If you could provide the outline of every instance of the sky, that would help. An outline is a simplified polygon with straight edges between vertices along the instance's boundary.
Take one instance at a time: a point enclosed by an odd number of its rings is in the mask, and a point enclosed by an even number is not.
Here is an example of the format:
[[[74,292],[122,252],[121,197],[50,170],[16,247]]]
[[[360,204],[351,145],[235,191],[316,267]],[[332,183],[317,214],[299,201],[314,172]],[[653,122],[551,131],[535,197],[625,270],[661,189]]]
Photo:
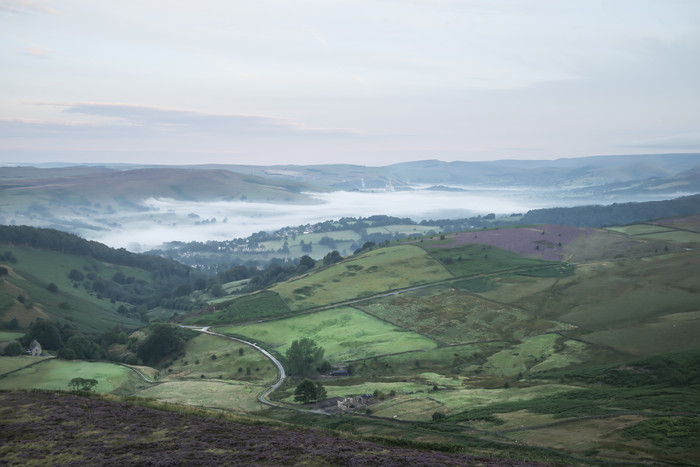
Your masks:
[[[171,164],[313,164],[346,163],[376,166],[412,160],[477,161],[501,159],[550,159],[610,154],[700,152],[700,1],[694,0],[226,0],[119,0],[0,0],[0,164],[61,162]]]

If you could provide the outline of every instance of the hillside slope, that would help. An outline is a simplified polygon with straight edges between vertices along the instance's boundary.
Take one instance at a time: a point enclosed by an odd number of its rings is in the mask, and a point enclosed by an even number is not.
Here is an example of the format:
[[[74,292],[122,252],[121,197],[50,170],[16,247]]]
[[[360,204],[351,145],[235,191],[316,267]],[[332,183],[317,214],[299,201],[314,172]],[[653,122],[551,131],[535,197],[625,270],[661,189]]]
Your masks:
[[[8,272],[0,286],[0,294],[4,299],[0,304],[0,323],[6,326],[15,318],[21,329],[26,329],[30,323],[40,318],[71,324],[81,332],[92,334],[100,333],[117,326],[132,328],[142,326],[149,310],[158,306],[187,309],[192,305],[187,296],[195,285],[195,279],[189,267],[168,259],[131,253],[123,249],[117,250],[61,231],[20,226],[0,226],[0,264]]]

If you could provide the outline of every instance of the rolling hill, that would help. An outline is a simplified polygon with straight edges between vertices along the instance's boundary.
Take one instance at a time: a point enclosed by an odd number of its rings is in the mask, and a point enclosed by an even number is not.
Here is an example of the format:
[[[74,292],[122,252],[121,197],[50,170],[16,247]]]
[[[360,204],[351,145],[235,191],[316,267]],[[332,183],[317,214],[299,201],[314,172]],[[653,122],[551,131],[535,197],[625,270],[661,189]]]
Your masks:
[[[133,395],[246,412],[268,420],[322,428],[355,436],[368,436],[475,454],[578,464],[610,462],[662,464],[700,462],[698,439],[700,410],[700,326],[700,219],[698,215],[602,229],[544,224],[410,237],[366,248],[338,263],[315,267],[287,282],[278,283],[260,292],[211,304],[203,312],[182,316],[187,324],[214,325],[218,333],[242,337],[282,356],[293,341],[306,337],[320,343],[330,364],[351,374],[343,377],[317,376],[331,398],[372,394],[340,415],[331,416],[305,411],[320,408],[294,401],[295,381],[289,380],[273,395],[277,403],[294,410],[263,409],[252,397],[255,386],[245,382],[244,357],[209,335],[188,341],[183,355],[168,357],[156,364],[162,383],[134,388]],[[8,262],[4,287],[19,287],[36,246],[12,246],[17,263]],[[42,282],[90,262],[68,253],[46,253],[50,268]],[[251,376],[267,382],[272,376],[266,363],[247,363]],[[117,267],[138,280],[138,271],[101,261],[107,278]],[[72,288],[69,281],[57,284],[59,291]],[[72,310],[65,311],[58,319],[68,320]]]
[[[262,301],[246,323],[217,327],[221,332],[245,336],[283,353],[293,340],[308,336],[327,348],[330,363],[351,370],[351,377],[323,381],[330,396],[370,393],[395,394],[362,407],[375,418],[432,424],[436,438],[455,440],[454,429],[480,431],[482,440],[494,439],[549,448],[575,456],[628,462],[697,460],[700,452],[692,439],[698,432],[698,409],[680,400],[697,397],[700,386],[699,304],[700,224],[694,216],[608,230],[547,225],[450,234],[372,250],[250,297],[248,302],[275,294],[284,304],[283,316],[277,316]],[[681,430],[668,435],[678,439],[673,453],[655,442],[641,450],[645,437],[658,436],[657,416]],[[198,324],[220,323],[219,315],[237,321],[228,304],[220,312],[191,318]],[[370,433],[380,427],[370,419],[355,423],[355,428]],[[579,433],[576,445],[555,442],[551,437],[555,430],[562,441]],[[278,393],[279,400],[293,405],[290,389]],[[426,258],[443,265],[433,270]],[[406,264],[396,263],[395,257],[406,257]],[[610,401],[603,405],[595,401],[603,397]]]

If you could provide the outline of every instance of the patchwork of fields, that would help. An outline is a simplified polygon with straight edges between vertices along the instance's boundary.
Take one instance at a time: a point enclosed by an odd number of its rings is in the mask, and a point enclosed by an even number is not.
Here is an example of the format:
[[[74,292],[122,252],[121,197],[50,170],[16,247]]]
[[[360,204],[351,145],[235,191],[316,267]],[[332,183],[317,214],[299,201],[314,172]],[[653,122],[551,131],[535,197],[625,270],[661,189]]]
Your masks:
[[[325,358],[350,370],[350,377],[318,376],[329,397],[377,394],[348,417],[316,417],[307,413],[280,411],[263,413],[286,421],[301,416],[309,423],[355,434],[389,434],[448,443],[500,443],[524,449],[540,446],[582,459],[639,463],[675,461],[700,462],[700,447],[693,439],[699,433],[700,367],[700,243],[694,220],[600,230],[552,226],[468,232],[378,248],[263,291],[218,305],[218,310],[191,316],[188,322],[216,326],[215,332],[244,337],[283,355],[295,339],[310,338],[325,350]],[[146,382],[128,368],[111,364],[49,360],[26,367],[27,357],[0,357],[0,389],[36,388],[65,390],[71,377],[96,377],[99,392],[129,394],[173,403],[251,413],[264,410],[256,396],[276,381],[277,371],[271,362],[248,346],[207,334],[188,340],[183,354],[159,363],[156,384]],[[307,409],[293,400],[296,381],[288,381],[274,394],[284,406]],[[672,449],[662,437],[674,439]],[[394,420],[415,425],[393,425]]]
[[[437,343],[428,338],[377,319],[353,308],[342,307],[275,321],[217,328],[217,332],[228,334],[245,336],[254,341],[263,342],[283,354],[293,341],[301,336],[310,338],[325,349],[325,357],[331,362],[342,362],[390,354],[432,349],[436,347]]]

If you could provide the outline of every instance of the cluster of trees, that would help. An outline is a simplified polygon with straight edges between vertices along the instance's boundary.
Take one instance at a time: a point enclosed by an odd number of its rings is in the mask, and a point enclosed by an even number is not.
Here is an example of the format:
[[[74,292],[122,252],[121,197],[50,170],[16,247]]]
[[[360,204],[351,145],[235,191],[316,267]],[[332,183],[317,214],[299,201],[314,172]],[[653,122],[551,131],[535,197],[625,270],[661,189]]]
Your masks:
[[[299,378],[304,378],[296,388],[294,394],[294,399],[299,402],[306,403],[327,398],[326,390],[319,382],[315,383],[308,378],[323,372],[330,371],[331,367],[329,363],[323,358],[325,353],[324,349],[311,339],[307,338],[293,341],[287,350],[284,357],[285,368],[290,375]]]
[[[71,379],[68,385],[71,390],[77,392],[90,392],[99,382],[95,379],[89,379],[78,377]]]
[[[327,397],[327,392],[320,382],[315,383],[308,379],[304,379],[296,388],[294,394],[295,395],[294,400],[299,402],[306,403],[314,401],[326,399]]]
[[[185,343],[190,339],[196,335],[196,332],[181,328],[163,324],[158,324],[151,327],[148,337],[138,346],[137,355],[144,364],[151,365],[155,365],[167,356],[174,355],[179,355],[184,353]]]
[[[194,271],[190,267],[173,260],[149,255],[131,253],[124,249],[114,249],[100,243],[83,239],[75,235],[53,229],[48,229],[23,226],[0,226],[0,243],[46,249],[88,258],[83,270],[74,269],[69,272],[69,277],[75,287],[82,287],[100,297],[137,306],[143,305],[147,308],[161,307],[188,310],[194,305],[187,295],[194,290],[203,290],[206,286],[206,279]],[[126,275],[118,270],[110,279],[100,274],[102,263],[110,263],[114,265],[137,268],[150,272],[150,280],[137,279]],[[17,259],[9,250],[1,257],[6,261],[16,263]],[[55,283],[50,290],[58,292]]]
[[[29,348],[31,341],[35,340],[41,344],[42,348],[56,352],[59,358],[68,359],[103,360],[119,360],[118,356],[109,354],[109,348],[114,344],[128,344],[129,340],[125,330],[117,326],[97,336],[80,335],[71,324],[55,323],[49,320],[37,319],[30,327],[27,333],[21,338],[8,344],[5,349],[5,355],[19,355]],[[127,363],[136,363],[135,360]]]
[[[250,293],[267,287],[276,283],[285,281],[293,277],[306,273],[316,265],[316,261],[308,255],[304,255],[297,262],[285,263],[280,260],[271,261],[264,269],[259,269],[253,265],[237,265],[230,269],[217,274],[214,279],[209,281],[210,285],[208,290],[211,295],[216,297],[223,296],[225,293],[221,284],[240,280],[249,279],[248,284],[240,290],[243,293]],[[328,254],[334,263],[343,259],[336,250],[335,255]],[[332,262],[327,263],[324,258],[324,265],[332,264]]]
[[[127,335],[126,331],[117,326],[98,336],[90,336],[80,335],[69,325],[57,324],[47,320],[37,320],[32,325],[29,330],[22,338],[7,345],[5,349],[5,355],[20,355],[28,348],[32,340],[38,341],[44,349],[55,351],[59,358],[70,360],[76,359],[85,360],[101,360],[122,361],[129,364],[142,364],[155,365],[166,356],[179,355],[184,351],[185,343],[197,334],[193,331],[163,324],[152,325],[148,330],[148,337],[140,343]],[[128,351],[120,355],[115,355],[108,352],[113,344],[125,345]]]
[[[192,286],[188,283],[182,283],[172,288],[166,286],[158,288],[155,283],[129,276],[119,270],[110,277],[105,277],[99,273],[103,267],[97,263],[84,265],[84,272],[74,268],[67,274],[74,287],[82,287],[101,299],[105,298],[115,302],[121,302],[133,305],[132,309],[120,308],[120,313],[135,318],[145,320],[145,313],[147,309],[158,307],[186,310],[192,309],[194,303],[188,296],[192,291],[204,289],[207,283],[202,277],[194,280]],[[140,310],[136,307],[144,306]]]
[[[286,371],[292,376],[300,378],[308,377],[312,375],[330,368],[330,365],[324,365],[324,353],[324,349],[316,344],[316,342],[308,338],[301,338],[303,339],[293,341],[287,350],[284,358]]]

